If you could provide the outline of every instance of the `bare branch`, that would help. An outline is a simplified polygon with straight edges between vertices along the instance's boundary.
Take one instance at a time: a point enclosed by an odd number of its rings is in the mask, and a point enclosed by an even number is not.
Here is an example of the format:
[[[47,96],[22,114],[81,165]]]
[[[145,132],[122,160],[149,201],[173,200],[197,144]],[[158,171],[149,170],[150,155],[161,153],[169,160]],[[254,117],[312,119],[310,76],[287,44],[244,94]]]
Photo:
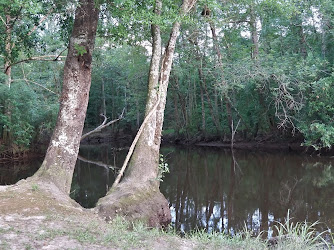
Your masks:
[[[78,154],[78,158],[79,160],[84,162],[93,164],[99,166],[103,167],[108,170],[111,169],[113,170],[117,167],[110,165],[106,164],[100,161],[93,161],[83,157],[79,155]]]
[[[6,27],[7,29],[8,27],[8,26],[4,19],[3,19],[1,15],[0,14],[0,18],[2,22],[3,22]]]
[[[52,94],[58,95],[57,93],[53,91],[38,83],[27,79],[25,78],[23,79],[16,79],[12,80],[13,82],[16,81],[24,81],[29,84],[30,83],[31,83],[40,87],[48,91],[49,92],[54,93]]]
[[[58,60],[58,58],[66,57],[65,56],[61,56],[61,54],[69,48],[66,47],[65,49],[60,52],[58,56],[53,60],[56,61]]]
[[[231,126],[232,131],[231,144],[231,148],[233,151],[234,144],[234,140],[235,134],[237,130],[241,120],[240,118],[235,128],[234,127],[233,118],[231,122],[232,123]]]
[[[43,17],[41,19],[38,24],[33,27],[27,35],[28,36],[29,36],[41,25],[54,10],[54,8],[51,8],[49,12]]]
[[[136,145],[143,131],[146,124],[150,118],[156,110],[160,102],[160,93],[158,96],[158,99],[156,103],[148,114],[145,118],[136,135],[129,149],[129,151],[128,153],[121,169],[112,186],[112,188],[116,187],[120,181],[123,175],[129,161],[132,155]]]
[[[66,56],[61,56],[61,54],[68,48],[66,48],[58,55],[51,55],[37,56],[24,59],[21,60],[13,63],[8,66],[5,70],[6,73],[7,69],[17,64],[29,61],[58,61],[59,58],[66,58]],[[54,57],[56,58],[51,58]]]
[[[107,123],[106,123],[108,118],[105,115],[101,114],[100,115],[104,117],[104,120],[101,125],[100,125],[93,130],[83,135],[82,134],[81,141],[87,137],[95,133],[99,132],[103,129],[120,120],[124,118],[124,114],[125,108],[123,108],[123,110],[121,114],[118,118],[111,121]]]

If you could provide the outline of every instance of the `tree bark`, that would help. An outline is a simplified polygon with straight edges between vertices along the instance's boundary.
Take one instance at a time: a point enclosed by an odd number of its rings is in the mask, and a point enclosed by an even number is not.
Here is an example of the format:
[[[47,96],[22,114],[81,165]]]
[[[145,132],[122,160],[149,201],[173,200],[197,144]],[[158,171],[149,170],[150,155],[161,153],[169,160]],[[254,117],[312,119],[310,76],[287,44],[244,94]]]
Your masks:
[[[250,21],[249,21],[251,33],[252,45],[251,58],[253,59],[257,59],[259,54],[259,37],[257,29],[256,17],[253,6],[250,6]]]
[[[94,0],[80,0],[75,15],[75,20],[69,44],[69,49],[64,68],[63,87],[59,112],[56,126],[44,160],[40,169],[33,177],[43,180],[53,182],[62,192],[69,193],[71,186],[73,173],[77,157],[88,104],[90,86],[91,84],[91,64],[97,27],[99,10],[95,6]]]
[[[5,43],[5,50],[6,54],[4,60],[4,72],[7,78],[5,82],[6,86],[10,89],[12,79],[11,78],[11,67],[12,45],[12,36],[11,31],[12,33],[11,19],[10,15],[6,15],[6,29],[5,34],[6,32]],[[5,145],[12,146],[12,136],[9,128],[5,126],[4,126],[2,130],[2,134],[1,136],[2,140]],[[11,112],[9,100],[5,100],[4,105],[3,103],[4,109],[4,114],[8,119],[10,122],[11,118]]]
[[[233,120],[231,105],[228,95],[227,83],[224,78],[223,68],[222,59],[222,55],[219,47],[218,40],[214,23],[211,21],[209,21],[209,23],[212,35],[214,48],[216,51],[218,59],[218,65],[221,70],[222,86],[223,98],[225,103],[227,116],[228,120],[228,124],[230,129],[230,132],[232,132],[232,118]]]
[[[205,79],[203,75],[202,69],[202,65],[201,64],[199,68],[198,68],[200,84],[201,86],[201,90],[205,92],[208,102],[211,115],[212,119],[213,122],[216,128],[218,134],[220,134],[220,126],[219,117],[216,116],[214,109],[214,107],[211,100],[210,95],[208,92],[208,90],[206,84]],[[202,116],[203,118],[203,113]]]
[[[172,65],[176,41],[179,33],[180,24],[177,20],[173,25],[170,36],[162,61],[160,70],[159,70],[161,58],[161,42],[160,27],[152,23],[153,49],[149,74],[148,91],[148,95],[146,107],[146,115],[149,119],[146,122],[138,140],[125,175],[121,183],[113,188],[108,192],[107,196],[99,200],[97,207],[99,214],[103,217],[108,220],[112,218],[117,214],[125,216],[132,220],[141,219],[150,226],[156,227],[168,224],[171,218],[168,202],[159,190],[159,182],[157,178],[159,171],[159,154],[162,130],[169,78]],[[184,0],[182,7],[181,14],[187,13],[195,1],[189,0]],[[162,0],[155,0],[155,14],[160,15],[162,4]]]
[[[6,28],[5,49],[6,55],[5,59],[4,68],[4,73],[5,73],[7,77],[6,81],[6,85],[10,88],[11,82],[11,65],[12,47],[12,40],[11,31],[12,33],[11,19],[10,15],[6,15]]]

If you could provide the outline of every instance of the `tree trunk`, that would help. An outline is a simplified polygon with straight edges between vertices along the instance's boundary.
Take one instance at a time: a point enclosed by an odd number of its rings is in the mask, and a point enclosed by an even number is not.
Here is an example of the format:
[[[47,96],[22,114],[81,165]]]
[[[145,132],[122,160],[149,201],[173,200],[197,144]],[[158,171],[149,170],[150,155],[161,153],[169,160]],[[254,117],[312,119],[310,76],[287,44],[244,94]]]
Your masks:
[[[218,42],[218,40],[214,23],[211,21],[209,21],[209,23],[212,35],[213,40],[214,48],[216,51],[218,59],[218,65],[221,70],[222,85],[222,89],[223,97],[226,107],[226,111],[228,120],[228,124],[230,129],[230,132],[232,132],[232,114],[231,105],[230,101],[228,97],[228,93],[227,84],[224,78],[223,69],[222,58],[222,54],[221,54]]]
[[[105,89],[105,83],[103,77],[102,80],[101,88],[102,100],[102,114],[105,116],[107,116],[106,106],[106,102]]]
[[[203,75],[202,69],[202,65],[201,64],[199,68],[198,68],[200,84],[201,84],[201,89],[203,89],[206,95],[208,102],[211,115],[212,119],[213,122],[216,128],[218,134],[220,134],[221,130],[220,129],[220,125],[219,118],[215,115],[214,108],[214,107],[211,100],[210,95],[208,92],[206,85],[205,79]]]
[[[5,73],[7,77],[6,81],[6,85],[10,88],[11,82],[11,65],[12,47],[12,40],[11,31],[12,33],[11,19],[10,15],[6,15],[6,23],[7,27],[6,26],[5,50],[6,54],[4,68],[4,73]]]
[[[259,37],[257,29],[256,17],[253,6],[250,6],[250,21],[249,21],[251,33],[252,45],[251,58],[253,59],[257,59],[259,54]]]
[[[52,181],[62,192],[69,193],[71,186],[73,173],[78,153],[82,131],[83,129],[88,102],[91,82],[91,64],[99,11],[95,6],[94,0],[80,0],[75,15],[75,20],[69,44],[69,49],[64,69],[63,87],[59,112],[56,126],[44,160],[40,169],[33,177],[47,181]]]
[[[148,95],[146,107],[146,116],[152,114],[144,125],[145,126],[136,145],[127,170],[125,176],[120,184],[110,190],[106,197],[100,199],[97,206],[99,214],[103,217],[108,220],[112,218],[117,214],[125,216],[132,220],[140,219],[149,225],[155,227],[168,224],[171,218],[168,202],[159,190],[159,180],[157,179],[159,172],[159,154],[162,130],[169,78],[173,59],[176,41],[179,33],[180,23],[175,21],[170,36],[162,61],[160,72],[159,70],[161,55],[161,45],[160,26],[152,24],[153,48],[149,75],[148,90]],[[182,14],[186,13],[194,2],[190,0],[184,0],[181,13]],[[155,0],[155,14],[160,15],[162,4],[162,0]]]
[[[201,83],[200,85],[200,89],[201,105],[201,111],[202,123],[201,128],[202,126],[202,132],[204,136],[205,139],[206,137],[206,130],[205,109],[204,97],[204,93],[203,88]]]
[[[6,55],[4,59],[4,72],[7,78],[5,82],[5,83],[8,87],[8,90],[11,86],[11,68],[12,46],[12,36],[11,31],[12,33],[11,19],[10,15],[6,15],[6,29],[5,34],[6,32],[5,43],[5,51]],[[1,137],[4,144],[8,146],[12,146],[12,138],[10,130],[7,126],[4,126],[2,130],[2,135]],[[10,122],[11,118],[11,112],[9,100],[5,100],[3,105],[4,107],[4,114]]]

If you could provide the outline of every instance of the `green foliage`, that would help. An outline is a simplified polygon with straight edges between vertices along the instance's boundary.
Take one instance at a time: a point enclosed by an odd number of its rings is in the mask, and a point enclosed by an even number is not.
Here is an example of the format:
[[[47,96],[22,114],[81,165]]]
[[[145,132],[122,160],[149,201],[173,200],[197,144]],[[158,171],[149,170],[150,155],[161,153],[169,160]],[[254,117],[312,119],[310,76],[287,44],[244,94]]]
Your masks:
[[[170,172],[168,167],[168,163],[165,162],[164,157],[161,153],[159,157],[158,175],[157,180],[160,182],[162,182],[165,175],[165,174]]]
[[[0,85],[0,103],[3,104],[0,118],[1,130],[5,129],[10,132],[13,138],[13,142],[18,145],[24,147],[28,147],[31,143],[38,135],[43,130],[49,130],[48,134],[52,130],[55,123],[55,116],[57,112],[58,105],[49,104],[40,99],[39,95],[32,89],[23,82],[16,82],[10,89],[5,85]]]
[[[87,53],[87,51],[85,47],[77,44],[74,44],[74,48],[77,52],[78,57],[79,56],[82,56]]]
[[[315,222],[311,224],[306,222],[300,223],[302,222],[292,223],[290,216],[290,211],[288,211],[287,217],[284,223],[278,222],[278,226],[274,226],[278,233],[277,240],[277,244],[276,249],[317,249],[326,247],[328,248],[329,246],[325,239],[322,237],[327,231],[322,232],[317,234],[315,227],[320,222]]]
[[[305,145],[309,146],[313,146],[317,150],[323,147],[330,148],[334,143],[334,106],[333,102],[334,90],[334,76],[322,78],[318,81],[314,82],[309,85],[308,94],[308,101],[306,105],[304,115],[304,120],[300,124],[301,130],[305,136]]]
[[[160,25],[163,45],[167,43],[171,25],[176,21],[183,21],[181,33],[177,46],[166,107],[164,131],[174,131],[174,136],[188,139],[213,137],[218,138],[231,136],[226,108],[226,101],[230,102],[234,124],[241,120],[236,136],[251,138],[269,134],[278,137],[300,133],[305,137],[305,145],[312,146],[317,149],[324,147],[330,148],[334,142],[333,120],[334,112],[332,102],[334,91],[332,71],[334,63],[333,29],[334,11],[333,2],[328,0],[310,1],[257,1],[253,0],[231,1],[201,0],[188,16],[180,17],[179,12],[180,1],[163,1],[161,16],[153,13],[154,1],[118,1],[96,0],[95,4],[101,8],[101,17],[98,29],[100,35],[96,42],[90,99],[86,119],[86,126],[95,127],[101,122],[100,114],[104,111],[104,101],[106,105],[106,116],[115,120],[125,107],[125,119],[113,126],[113,132],[123,131],[132,134],[138,129],[144,117],[147,94],[147,82],[150,59],[150,24]],[[61,88],[62,64],[56,62],[40,64],[32,62],[12,66],[13,89],[0,88],[1,111],[0,118],[1,127],[11,131],[15,142],[26,147],[39,136],[49,134],[53,127],[58,107],[58,99],[40,91],[33,82],[59,95]],[[0,62],[3,66],[6,60],[13,63],[31,56],[57,55],[65,49],[72,29],[75,3],[63,1],[31,1],[28,6],[17,0],[9,2],[0,0],[0,14],[3,20],[7,14],[12,17],[11,44],[15,44],[10,54],[5,50],[6,33],[4,24],[0,22]],[[254,47],[250,23],[251,17],[258,21],[259,54],[256,60],[250,56]],[[216,28],[217,44],[222,57],[219,63],[209,26]],[[82,45],[74,44],[79,57],[88,52]],[[200,16],[205,5],[212,11],[210,17]],[[0,73],[0,82],[4,83],[8,78],[4,73]],[[5,112],[7,107],[11,107],[11,117]],[[39,28],[28,36],[35,24]],[[47,19],[40,25],[39,20],[47,15]],[[203,71],[203,79],[199,77],[199,68]],[[200,86],[204,78],[206,91]],[[104,84],[104,95],[101,89]]]
[[[39,186],[36,184],[32,184],[31,188],[33,192],[34,191],[35,192],[39,190]]]

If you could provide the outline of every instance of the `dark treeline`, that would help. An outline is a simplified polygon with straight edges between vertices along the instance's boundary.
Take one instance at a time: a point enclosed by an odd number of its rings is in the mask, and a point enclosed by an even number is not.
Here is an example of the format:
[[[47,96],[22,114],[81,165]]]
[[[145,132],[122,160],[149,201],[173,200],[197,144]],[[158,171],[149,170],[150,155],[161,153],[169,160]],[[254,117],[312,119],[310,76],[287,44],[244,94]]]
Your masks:
[[[164,136],[184,140],[200,140],[213,139],[229,141],[233,137],[244,140],[289,138],[293,136],[304,140],[306,145],[311,145],[316,148],[331,147],[334,141],[334,107],[332,101],[334,96],[333,65],[334,61],[333,26],[334,4],[330,0],[307,1],[275,1],[265,0],[219,1],[199,1],[197,6],[183,22],[177,44],[175,58],[172,70],[165,114]],[[47,142],[55,124],[62,83],[62,70],[66,53],[68,35],[71,29],[74,8],[71,4],[55,5],[50,1],[33,1],[34,5],[22,7],[17,0],[14,4],[0,3],[1,24],[0,29],[0,61],[2,65],[0,92],[0,152],[13,153],[27,149],[34,143]],[[152,20],[150,3],[145,5],[137,3],[132,5],[125,1],[124,7],[106,2],[103,6],[100,16],[100,26],[94,53],[92,83],[85,127],[94,128],[103,121],[102,113],[113,121],[125,110],[124,119],[110,128],[112,135],[127,134],[134,135],[144,119],[148,76],[151,52],[150,25]],[[162,26],[162,41],[166,45],[170,30],[163,27],[178,18],[175,10],[177,1],[170,2],[160,20],[154,20]]]

